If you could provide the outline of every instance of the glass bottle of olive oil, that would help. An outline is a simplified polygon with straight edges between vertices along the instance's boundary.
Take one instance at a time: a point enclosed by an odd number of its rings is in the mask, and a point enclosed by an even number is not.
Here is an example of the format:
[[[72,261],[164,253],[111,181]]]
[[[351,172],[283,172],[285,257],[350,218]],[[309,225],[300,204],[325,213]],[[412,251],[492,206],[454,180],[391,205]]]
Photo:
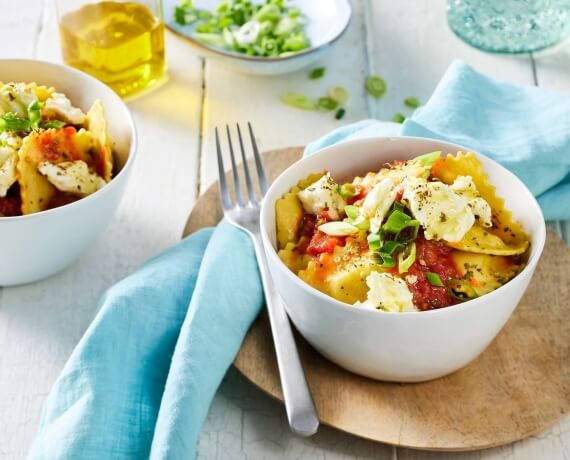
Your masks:
[[[62,12],[62,4],[72,4],[76,5],[80,2],[60,0],[58,4],[60,16],[60,32],[63,57],[67,64],[89,73],[110,86],[123,97],[128,97],[154,86],[165,79],[166,71],[164,51],[164,25],[162,19],[161,0],[147,1],[147,5],[137,2],[106,1],[85,4],[78,9]]]

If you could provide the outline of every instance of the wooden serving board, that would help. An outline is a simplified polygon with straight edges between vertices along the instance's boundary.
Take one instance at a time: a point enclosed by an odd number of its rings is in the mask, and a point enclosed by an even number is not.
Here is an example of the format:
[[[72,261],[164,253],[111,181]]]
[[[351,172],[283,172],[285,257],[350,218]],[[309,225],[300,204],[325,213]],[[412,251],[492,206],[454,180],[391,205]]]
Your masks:
[[[357,436],[398,446],[439,451],[465,451],[492,447],[514,442],[544,430],[570,411],[570,249],[555,233],[549,232],[543,255],[530,286],[512,317],[489,348],[474,362],[452,375],[425,383],[401,384],[381,382],[358,376],[342,369],[321,356],[297,334],[299,349],[321,422]],[[268,321],[264,311],[252,326],[234,363],[246,378],[271,396],[283,400]],[[203,227],[215,225],[222,215],[218,200],[216,183],[199,198],[185,228],[185,236]],[[301,156],[302,148],[289,148],[266,153],[263,160],[272,179]]]

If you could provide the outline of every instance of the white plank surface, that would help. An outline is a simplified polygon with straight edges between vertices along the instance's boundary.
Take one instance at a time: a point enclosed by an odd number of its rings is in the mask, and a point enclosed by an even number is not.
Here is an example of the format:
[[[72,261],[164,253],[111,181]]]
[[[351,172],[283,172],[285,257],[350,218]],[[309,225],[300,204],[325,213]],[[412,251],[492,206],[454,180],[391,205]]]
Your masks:
[[[133,270],[144,260],[178,240],[195,198],[197,187],[199,133],[202,93],[202,67],[199,59],[190,54],[178,38],[169,36],[168,47],[171,81],[146,97],[131,103],[139,134],[138,160],[120,210],[106,232],[78,262],[65,271],[47,280],[27,286],[0,289],[0,458],[24,458],[37,428],[42,402],[74,347],[93,317],[98,299],[104,290]],[[59,43],[53,10],[44,11],[44,28],[38,27],[33,20],[42,18],[40,2],[33,8],[27,0],[7,10],[11,12],[10,22],[4,15],[0,20],[12,23],[11,28],[0,27],[0,56],[33,57],[46,60],[59,60]],[[27,46],[15,54],[11,46],[21,43]],[[46,2],[44,6],[51,7],[53,2]]]
[[[339,125],[371,116],[389,120],[395,112],[409,113],[402,104],[404,97],[415,96],[425,102],[452,59],[461,58],[483,72],[505,80],[526,84],[534,83],[532,63],[528,56],[517,58],[488,55],[470,48],[455,38],[446,26],[445,1],[411,0],[396,2],[354,1],[356,15],[349,31],[336,49],[320,63],[328,68],[325,79],[308,81],[306,71],[282,77],[262,78],[236,74],[211,61],[203,65],[178,38],[168,35],[167,47],[171,81],[153,93],[130,104],[139,129],[139,159],[121,209],[106,234],[73,267],[52,278],[30,286],[0,289],[0,458],[23,459],[36,430],[41,405],[59,371],[94,314],[97,299],[104,290],[151,255],[176,241],[198,190],[203,190],[216,178],[212,135],[214,126],[252,120],[262,150],[306,143]],[[570,418],[539,435],[514,445],[479,452],[442,454],[399,449],[362,440],[325,427],[312,439],[297,438],[289,432],[282,406],[249,384],[234,370],[229,371],[215,399],[199,441],[199,459],[291,458],[440,459],[448,460],[495,459],[525,460],[544,459],[570,459]],[[60,61],[56,22],[50,0],[27,0],[23,2],[0,1],[0,57],[29,57]],[[324,94],[329,86],[341,84],[349,89],[351,96],[345,119],[338,123],[329,112],[299,112],[280,103],[279,94],[292,90],[315,96]],[[538,85],[570,92],[570,50],[535,58]],[[388,82],[389,92],[380,102],[367,97],[363,85],[366,74],[381,74]],[[146,185],[150,182],[158,185],[159,195]]]

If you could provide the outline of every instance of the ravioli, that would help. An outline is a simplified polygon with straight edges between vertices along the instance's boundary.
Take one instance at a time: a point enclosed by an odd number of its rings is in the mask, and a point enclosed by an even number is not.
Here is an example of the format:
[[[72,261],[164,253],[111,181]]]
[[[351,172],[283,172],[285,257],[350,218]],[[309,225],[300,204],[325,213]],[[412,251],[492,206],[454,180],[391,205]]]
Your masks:
[[[450,306],[491,292],[511,280],[523,268],[529,240],[521,225],[515,221],[483,171],[482,165],[473,153],[442,157],[440,152],[432,152],[408,161],[385,165],[378,173],[370,172],[340,186],[327,174],[327,193],[317,193],[323,174],[310,175],[282,196],[275,204],[278,254],[287,267],[306,283],[337,300],[363,308],[373,308],[385,311],[425,310]],[[339,194],[343,204],[335,213],[328,212],[333,194]],[[312,186],[314,190],[309,203],[304,190]],[[445,188],[447,200],[436,192]],[[439,231],[447,225],[451,232]],[[384,292],[391,285],[391,296]]]
[[[57,190],[39,171],[39,164],[46,161],[55,164],[72,161],[81,160],[91,166],[93,162],[91,151],[93,144],[93,137],[90,132],[83,129],[77,131],[73,128],[63,128],[59,129],[52,129],[41,132],[31,132],[24,140],[19,152],[19,159],[17,167],[22,200],[22,214],[31,214],[48,209],[51,201]]]
[[[504,200],[497,195],[495,187],[490,183],[481,163],[474,153],[470,152],[466,153],[458,152],[455,156],[450,154],[434,164],[431,174],[447,184],[452,184],[458,176],[471,176],[479,194],[492,208],[492,221],[493,225],[488,231],[492,234],[498,236],[508,246],[512,246],[513,250],[528,245],[528,236],[520,224],[514,220],[511,212],[505,208]],[[468,241],[464,241],[464,247],[473,249],[473,244]],[[488,249],[493,250],[492,241],[488,241],[491,245]],[[480,243],[481,248],[484,243]]]
[[[86,114],[63,93],[54,88],[25,82],[0,83],[0,200],[1,218],[35,213],[74,202],[102,188],[113,178],[113,144],[111,140],[102,102],[97,99]]]
[[[326,254],[317,260],[312,260],[307,264],[307,268],[298,272],[300,278],[312,286],[338,300],[352,304],[358,301],[366,300],[368,289],[366,282],[367,277],[374,271],[382,271],[372,253],[362,254],[360,250],[362,241],[357,238],[347,238],[346,245],[342,247],[336,247],[332,255]]]
[[[113,167],[112,144],[106,120],[104,116],[104,109],[101,100],[96,100],[90,109],[87,114],[87,128],[93,135],[95,140],[96,146],[98,169],[101,173],[104,180],[107,182],[111,181]]]

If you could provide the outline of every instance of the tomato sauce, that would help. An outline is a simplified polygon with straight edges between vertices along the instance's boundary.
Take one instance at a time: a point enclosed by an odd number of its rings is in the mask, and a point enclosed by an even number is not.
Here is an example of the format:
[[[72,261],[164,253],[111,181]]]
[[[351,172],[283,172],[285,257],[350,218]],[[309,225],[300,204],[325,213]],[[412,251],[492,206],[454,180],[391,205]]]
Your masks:
[[[429,272],[437,273],[441,279],[443,283],[454,278],[460,278],[460,275],[451,256],[453,249],[439,241],[427,240],[420,234],[416,240],[416,260],[405,275],[405,279],[412,294],[414,303],[420,310],[428,310],[441,308],[456,304],[458,300],[452,297],[449,293],[447,287],[434,286],[427,280],[426,273]]]
[[[340,237],[330,236],[318,230],[318,226],[326,221],[326,216],[322,216],[320,220],[310,214],[304,214],[299,230],[299,243],[296,250],[303,254],[308,254],[312,256],[318,256],[325,253],[331,254],[336,246],[345,246],[346,237]]]
[[[8,217],[19,216],[22,214],[21,209],[21,204],[20,189],[18,184],[16,183],[9,189],[8,194],[4,197],[0,197],[0,217]]]

